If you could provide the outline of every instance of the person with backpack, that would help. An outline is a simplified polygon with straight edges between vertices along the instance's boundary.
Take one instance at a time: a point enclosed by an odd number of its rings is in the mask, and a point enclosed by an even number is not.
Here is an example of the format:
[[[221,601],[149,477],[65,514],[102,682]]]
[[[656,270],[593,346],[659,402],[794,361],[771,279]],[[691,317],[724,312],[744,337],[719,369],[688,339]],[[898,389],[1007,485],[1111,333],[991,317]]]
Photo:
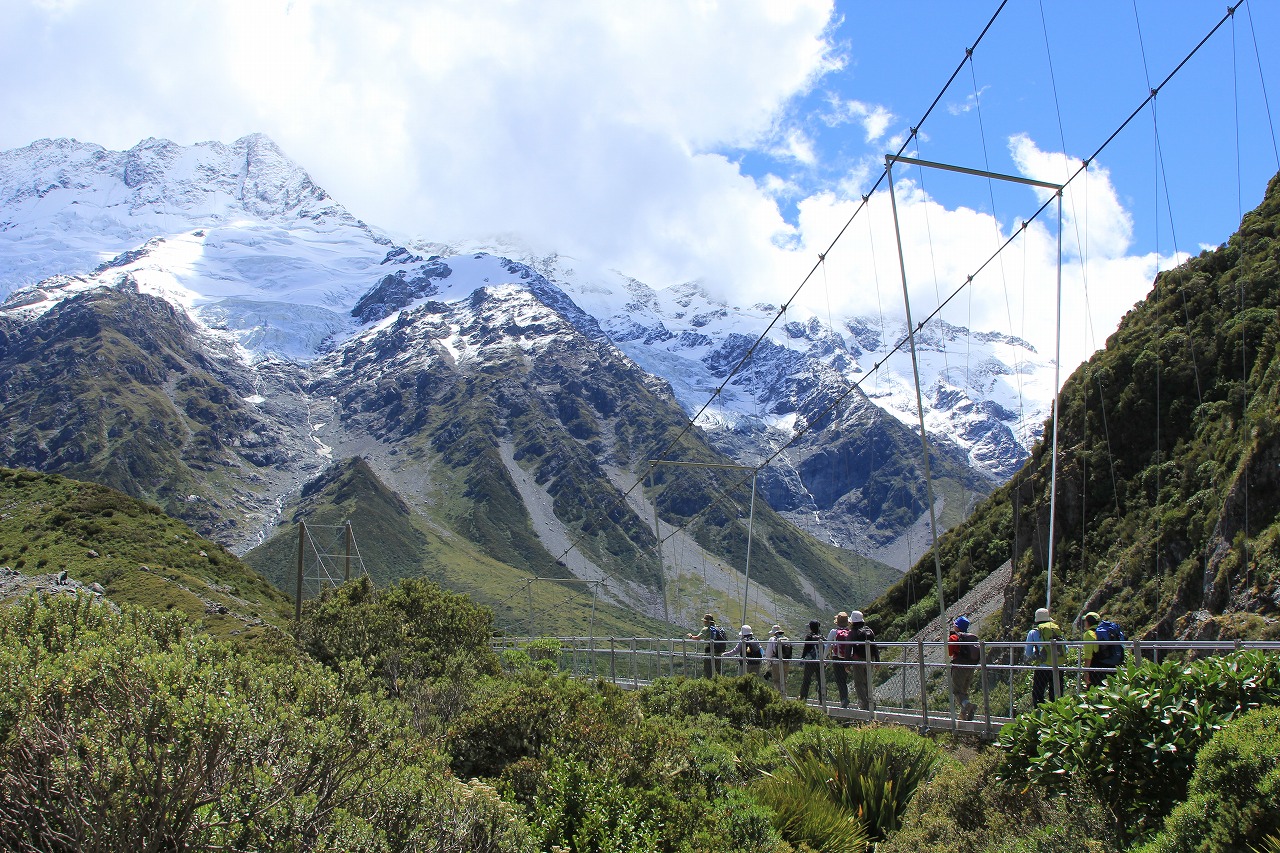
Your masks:
[[[850,675],[862,710],[873,711],[874,703],[872,688],[872,681],[875,662],[879,661],[879,649],[874,641],[875,633],[865,622],[863,612],[856,610],[849,614],[849,629],[852,642],[849,647]]]
[[[1110,620],[1103,620],[1097,612],[1091,611],[1084,616],[1085,630],[1083,636],[1084,642],[1082,653],[1087,670],[1086,679],[1089,686],[1101,686],[1109,674],[1113,672],[1124,660],[1125,652],[1124,642],[1126,638],[1120,627]]]
[[[849,705],[848,682],[848,669],[853,642],[848,612],[841,611],[836,615],[833,628],[829,631],[827,639],[827,649],[828,657],[832,662],[833,676],[837,686],[841,707],[847,709]]]
[[[799,694],[800,701],[807,701],[812,683],[816,682],[819,703],[825,702],[824,680],[821,674],[822,661],[825,657],[824,636],[821,632],[821,622],[815,619],[808,623],[808,632],[804,638],[801,656],[803,671],[803,676]]]
[[[1053,679],[1054,665],[1063,663],[1062,652],[1059,642],[1065,638],[1063,631],[1051,618],[1049,608],[1040,608],[1035,611],[1033,627],[1028,631],[1024,652],[1024,660],[1036,667],[1033,673],[1032,700],[1034,707],[1044,702],[1052,681],[1053,692],[1050,699],[1056,699],[1064,693],[1060,673],[1057,679]]]
[[[969,632],[970,623],[966,616],[962,615],[954,620],[948,638],[947,652],[951,662],[951,671],[952,691],[960,718],[972,721],[976,708],[969,698],[970,686],[975,669],[981,661],[981,650],[979,638],[974,634]]]
[[[754,637],[752,627],[745,624],[741,626],[739,634],[740,638],[738,644],[725,653],[724,657],[737,657],[748,675],[761,675],[761,666],[763,658],[763,649],[758,640]]]
[[[712,614],[708,613],[703,616],[703,628],[696,634],[691,633],[687,634],[688,639],[705,642],[704,676],[709,679],[722,673],[722,657],[727,647],[727,636],[723,628],[717,625]]]
[[[764,657],[769,663],[772,673],[772,680],[774,686],[785,699],[787,695],[786,682],[786,667],[792,655],[793,648],[790,640],[780,626],[775,623],[770,630],[770,636],[764,651]]]

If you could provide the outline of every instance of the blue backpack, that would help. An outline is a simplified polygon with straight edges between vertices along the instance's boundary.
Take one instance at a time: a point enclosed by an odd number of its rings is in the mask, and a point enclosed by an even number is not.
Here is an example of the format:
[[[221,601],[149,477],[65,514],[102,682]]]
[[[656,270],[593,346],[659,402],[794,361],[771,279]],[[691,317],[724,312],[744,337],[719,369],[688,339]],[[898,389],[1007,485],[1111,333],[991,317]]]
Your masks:
[[[1117,667],[1125,660],[1125,648],[1120,643],[1126,640],[1124,633],[1118,625],[1108,620],[1101,620],[1095,628],[1096,637],[1100,641],[1110,641],[1116,643],[1112,645],[1100,646],[1093,659],[1094,666]]]
[[[723,628],[719,626],[713,625],[710,630],[712,640],[713,652],[716,655],[723,655],[727,648],[727,635]]]

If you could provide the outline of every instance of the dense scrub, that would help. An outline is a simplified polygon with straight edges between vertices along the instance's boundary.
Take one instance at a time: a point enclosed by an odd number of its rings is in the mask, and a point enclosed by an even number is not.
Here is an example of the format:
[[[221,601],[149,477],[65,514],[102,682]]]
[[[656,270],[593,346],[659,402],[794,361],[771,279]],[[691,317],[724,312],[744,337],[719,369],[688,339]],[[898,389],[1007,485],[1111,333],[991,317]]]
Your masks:
[[[132,609],[116,612],[86,598],[45,603],[33,598],[5,610],[0,630],[0,845],[16,851],[407,849],[510,851],[527,849],[526,830],[516,811],[483,785],[461,783],[441,773],[443,759],[406,736],[405,710],[352,687],[361,674],[336,674],[314,663],[273,661],[247,655],[192,630],[179,618]]]
[[[1185,798],[1197,753],[1222,726],[1238,715],[1257,708],[1280,705],[1280,656],[1256,650],[1184,663],[1175,661],[1122,668],[1104,684],[1080,696],[1046,704],[1006,725],[998,742],[1006,757],[998,774],[1012,785],[1032,783],[1049,791],[1065,792],[1073,785],[1087,787],[1110,807],[1119,834],[1131,841],[1149,834],[1169,811]]]
[[[1124,668],[1104,687],[1040,707],[1007,726],[997,748],[940,741],[898,728],[840,726],[799,703],[783,699],[760,678],[662,679],[637,692],[557,673],[543,650],[494,658],[487,645],[488,612],[430,585],[412,580],[378,592],[358,581],[307,606],[298,648],[246,651],[199,632],[181,618],[84,598],[27,599],[0,610],[0,847],[16,850],[147,850],[574,851],[660,851],[668,853],[967,850],[982,853],[1232,850],[1266,846],[1280,830],[1279,660],[1259,653]]]

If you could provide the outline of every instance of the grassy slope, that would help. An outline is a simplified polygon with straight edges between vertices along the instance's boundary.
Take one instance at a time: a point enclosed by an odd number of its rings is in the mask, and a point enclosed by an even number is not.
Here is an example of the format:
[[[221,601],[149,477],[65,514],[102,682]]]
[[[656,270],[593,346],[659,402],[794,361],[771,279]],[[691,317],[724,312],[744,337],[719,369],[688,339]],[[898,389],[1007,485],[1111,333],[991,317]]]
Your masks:
[[[358,459],[336,466],[306,492],[290,522],[264,544],[245,554],[244,561],[282,588],[292,590],[296,584],[298,520],[315,527],[314,536],[321,537],[320,526],[339,526],[351,520],[362,565],[376,584],[386,584],[399,577],[422,577],[453,591],[468,594],[476,602],[493,608],[498,630],[521,634],[531,629],[538,634],[585,634],[592,622],[592,600],[584,585],[544,580],[529,584],[536,572],[494,559],[476,544],[429,521],[389,490],[363,461]],[[660,622],[612,605],[598,604],[593,617],[597,636],[666,635]],[[329,559],[332,573],[342,573],[343,557]],[[346,554],[335,545],[328,553]],[[313,558],[309,550],[305,558],[309,567]],[[310,587],[303,595],[314,595]]]
[[[69,576],[84,583],[101,583],[112,602],[133,604],[160,611],[177,610],[215,635],[252,641],[276,629],[285,629],[292,609],[288,598],[217,543],[200,538],[181,522],[165,515],[159,508],[100,485],[67,479],[58,475],[0,468],[0,565],[10,566],[28,576],[68,571]],[[226,607],[227,613],[208,612],[211,605]]]

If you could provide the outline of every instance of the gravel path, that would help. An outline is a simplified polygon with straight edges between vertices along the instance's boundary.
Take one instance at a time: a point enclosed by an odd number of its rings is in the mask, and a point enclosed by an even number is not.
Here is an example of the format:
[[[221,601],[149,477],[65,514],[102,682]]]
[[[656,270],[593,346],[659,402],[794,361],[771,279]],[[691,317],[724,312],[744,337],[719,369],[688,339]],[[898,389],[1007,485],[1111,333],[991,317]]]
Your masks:
[[[946,640],[951,619],[960,614],[966,614],[974,628],[981,626],[985,619],[1002,607],[1006,588],[1012,576],[1011,562],[1006,562],[978,584],[957,602],[947,608],[948,618],[946,625],[936,616],[925,628],[910,639],[911,644],[920,641],[939,643]],[[919,696],[919,672],[912,668],[900,668],[893,677],[877,688],[877,700],[889,703],[905,695]],[[925,664],[943,664],[946,659],[944,646],[936,645],[925,649]]]

